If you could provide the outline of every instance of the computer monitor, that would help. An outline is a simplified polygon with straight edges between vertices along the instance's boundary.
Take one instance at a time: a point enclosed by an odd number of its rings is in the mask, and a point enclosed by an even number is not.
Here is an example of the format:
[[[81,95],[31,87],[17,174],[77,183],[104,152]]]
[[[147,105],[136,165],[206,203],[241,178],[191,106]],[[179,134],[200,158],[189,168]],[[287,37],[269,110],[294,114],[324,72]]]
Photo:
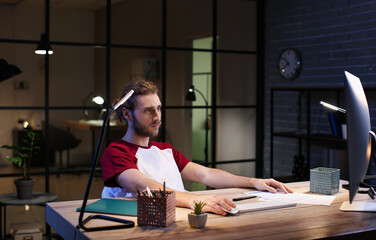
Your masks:
[[[374,138],[374,135],[371,131],[371,124],[368,103],[361,83],[359,78],[345,70],[345,89],[346,111],[347,135],[348,154],[349,174],[349,202],[344,202],[340,210],[359,211],[376,211],[376,201],[365,201],[363,202],[353,201],[359,189],[361,183],[364,181],[371,158],[372,150],[372,142]]]

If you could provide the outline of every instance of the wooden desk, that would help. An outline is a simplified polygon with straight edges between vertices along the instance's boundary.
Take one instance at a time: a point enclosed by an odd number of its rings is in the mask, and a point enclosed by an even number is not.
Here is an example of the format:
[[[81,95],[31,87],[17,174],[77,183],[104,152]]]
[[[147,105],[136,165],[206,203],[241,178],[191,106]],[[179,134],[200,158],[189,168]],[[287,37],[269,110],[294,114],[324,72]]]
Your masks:
[[[92,120],[82,121],[70,120],[67,120],[63,121],[62,125],[67,127],[69,128],[73,128],[90,131],[96,131],[101,129],[103,122],[102,120]],[[110,122],[110,126],[111,130],[125,130],[125,126],[126,125],[113,122]]]
[[[53,202],[47,204],[46,213],[46,222],[66,239],[134,239],[138,238],[179,239],[268,239],[313,239],[352,234],[356,234],[364,239],[364,234],[375,236],[376,228],[376,213],[342,212],[339,209],[343,201],[348,199],[348,191],[341,188],[334,202],[329,206],[308,205],[300,204],[296,207],[248,213],[225,217],[212,214],[209,214],[207,225],[204,229],[195,229],[188,227],[187,214],[192,210],[181,208],[176,208],[176,222],[165,228],[148,229],[137,226],[129,229],[91,232],[86,232],[76,229],[79,213],[74,210],[82,205],[82,201]],[[199,195],[213,193],[233,198],[246,191],[245,189],[234,188],[229,189],[193,192]],[[297,192],[306,193],[309,189],[309,182],[287,184]],[[91,226],[97,225],[114,224],[93,220]],[[137,224],[137,219],[133,217],[121,216],[122,218],[132,220]],[[356,199],[368,199],[368,195],[358,195]],[[256,201],[253,199],[242,202]]]

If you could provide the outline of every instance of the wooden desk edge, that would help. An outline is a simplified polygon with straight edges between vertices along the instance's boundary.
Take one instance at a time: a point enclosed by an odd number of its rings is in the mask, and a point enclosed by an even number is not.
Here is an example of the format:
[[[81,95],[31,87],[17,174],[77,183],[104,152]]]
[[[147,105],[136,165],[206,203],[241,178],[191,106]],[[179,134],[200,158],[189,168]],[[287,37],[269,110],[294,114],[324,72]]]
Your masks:
[[[78,213],[74,210],[82,205],[81,199],[76,201],[56,202],[48,203],[46,207],[46,219],[47,223],[66,239],[74,239],[73,236],[88,239],[94,236],[102,236],[109,232],[105,231],[96,235],[91,232],[87,233],[78,230],[74,224],[78,224]],[[332,225],[324,228],[325,224],[320,228],[315,227],[311,229],[302,229],[302,227],[310,223],[303,223],[296,231],[296,236],[317,237],[327,237],[333,235],[349,234],[364,231],[373,231],[373,227],[376,223],[374,215],[362,215],[356,214],[358,222],[345,223],[340,230],[334,230]],[[331,212],[334,214],[332,224],[342,220],[342,216],[346,216],[347,221],[349,217],[352,219],[353,214],[340,212],[339,207],[342,201],[348,199],[348,191],[341,190],[337,195],[336,201],[332,203],[331,208],[327,210],[327,206],[303,205],[299,205],[294,211],[289,213],[295,216],[299,216],[303,213],[317,208],[319,212]],[[185,238],[196,237],[200,238],[202,230],[197,230],[189,229],[186,223],[182,224],[179,220],[170,230],[166,229],[153,231],[149,234],[160,234],[160,238],[173,237]],[[253,215],[248,215],[249,219],[257,220],[260,216],[264,216],[274,222],[278,220],[271,216],[276,214],[280,216],[285,216],[291,210],[287,209],[281,209],[277,212],[260,212]],[[219,228],[213,226],[204,230],[218,236],[228,236],[234,233],[234,229],[228,229],[221,227]],[[252,223],[249,228],[243,225],[238,228],[242,231],[247,232],[254,231],[256,235],[264,231],[270,237],[269,231],[263,230],[263,225]],[[233,193],[238,194],[249,190],[240,188],[236,189],[210,190],[209,193],[217,192],[221,192],[225,195]],[[307,182],[302,182],[298,183],[287,184],[295,189],[297,193],[304,188],[305,192],[309,186]],[[217,223],[227,222],[231,219],[215,215],[210,215],[209,221]],[[133,234],[146,238],[146,235],[140,235],[144,230],[137,227],[127,232]],[[287,240],[294,233],[288,233],[284,232],[280,237]],[[112,231],[115,240],[121,231]],[[367,220],[370,216],[375,222],[368,225]],[[208,191],[193,192],[199,195],[207,193]],[[311,219],[310,222],[315,220],[306,215],[303,219]],[[246,215],[243,218],[239,216],[238,220],[247,219]],[[88,203],[97,200],[92,198]],[[263,235],[257,235],[262,238]],[[90,213],[85,213],[86,216]],[[174,229],[171,233],[171,229]]]

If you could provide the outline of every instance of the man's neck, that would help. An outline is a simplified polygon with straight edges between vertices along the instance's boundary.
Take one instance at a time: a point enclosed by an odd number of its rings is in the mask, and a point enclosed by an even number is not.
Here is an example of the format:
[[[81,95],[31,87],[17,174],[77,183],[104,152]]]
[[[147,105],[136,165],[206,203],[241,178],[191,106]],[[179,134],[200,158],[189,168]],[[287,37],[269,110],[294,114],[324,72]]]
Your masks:
[[[149,142],[150,138],[148,137],[139,136],[137,135],[133,132],[128,129],[127,133],[123,136],[122,140],[126,141],[139,146],[145,147],[149,146]]]

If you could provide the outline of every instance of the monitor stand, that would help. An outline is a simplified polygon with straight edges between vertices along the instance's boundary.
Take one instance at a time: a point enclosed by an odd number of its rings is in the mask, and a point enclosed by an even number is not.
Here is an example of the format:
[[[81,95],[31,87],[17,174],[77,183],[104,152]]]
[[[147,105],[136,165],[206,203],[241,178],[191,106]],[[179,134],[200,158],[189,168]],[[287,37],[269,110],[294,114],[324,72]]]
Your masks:
[[[350,205],[350,201],[344,201],[341,206],[340,209],[342,211],[351,211],[370,212],[376,212],[376,201],[374,201],[375,195],[375,189],[371,186],[365,183],[361,183],[359,187],[363,187],[368,188],[368,191],[358,191],[358,193],[368,193],[368,195],[372,198],[369,200],[363,200],[353,201]]]
[[[342,211],[348,211],[367,212],[376,212],[376,201],[370,200],[364,200],[360,201],[353,201],[350,205],[350,202],[348,201],[344,201],[341,206],[340,209]]]

